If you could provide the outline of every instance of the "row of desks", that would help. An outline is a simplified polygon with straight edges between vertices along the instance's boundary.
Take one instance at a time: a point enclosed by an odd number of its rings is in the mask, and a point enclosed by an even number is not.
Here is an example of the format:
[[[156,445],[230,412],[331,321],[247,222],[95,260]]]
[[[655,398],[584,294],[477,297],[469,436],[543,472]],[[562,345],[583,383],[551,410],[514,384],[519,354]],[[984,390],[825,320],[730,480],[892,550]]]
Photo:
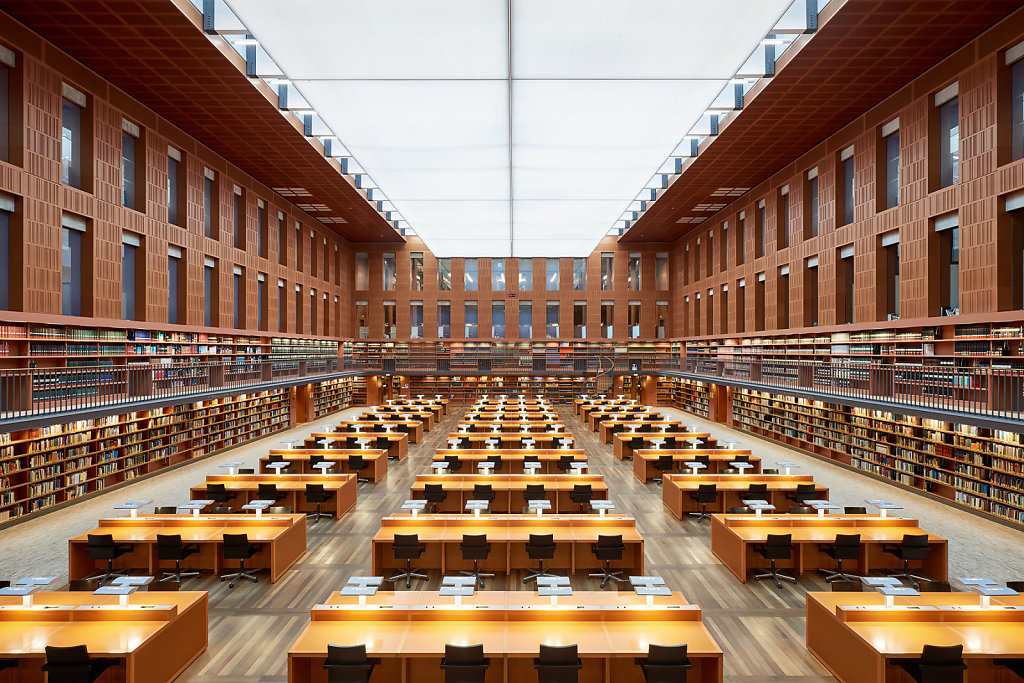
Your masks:
[[[704,474],[718,474],[723,470],[728,469],[737,456],[746,456],[751,467],[746,472],[750,474],[756,474],[761,472],[761,461],[759,457],[751,454],[751,450],[741,449],[732,450],[720,449],[675,449],[671,450],[661,449],[641,449],[633,452],[633,473],[641,482],[646,483],[649,479],[659,477],[663,474],[657,470],[654,465],[660,457],[668,455],[672,457],[676,470],[683,470],[687,469],[684,463],[693,461],[697,457],[708,457],[708,467],[700,472]]]
[[[409,435],[404,433],[375,433],[371,434],[356,432],[314,432],[305,439],[305,447],[310,448],[322,447],[325,439],[327,443],[326,451],[330,449],[341,450],[347,449],[352,450],[358,449],[357,441],[368,438],[372,441],[368,445],[368,449],[384,449],[384,444],[387,444],[388,456],[399,461],[407,457],[409,445]]]
[[[344,420],[335,424],[335,431],[342,433],[358,432],[371,436],[390,433],[403,433],[408,434],[410,443],[417,443],[423,441],[424,423],[419,420],[359,420]]]
[[[495,498],[490,507],[490,513],[506,513],[521,514],[527,502],[525,495],[527,485],[543,485],[552,506],[550,513],[576,513],[579,505],[571,501],[569,494],[576,485],[590,485],[595,499],[608,499],[608,488],[602,475],[587,474],[579,475],[498,475],[440,475],[417,475],[411,490],[413,499],[422,499],[427,484],[441,485],[447,495],[446,500],[435,507],[436,513],[461,513],[465,511],[465,502],[474,498],[474,487],[478,485],[490,485],[495,493]]]
[[[330,500],[321,506],[324,512],[332,512],[337,520],[355,506],[357,485],[356,476],[351,474],[267,474],[253,475],[208,475],[205,484],[194,485],[190,489],[191,499],[196,500],[206,499],[207,484],[222,484],[227,492],[235,495],[223,505],[237,509],[253,500],[259,500],[258,490],[260,484],[275,484],[279,493],[285,497],[277,505],[288,506],[297,513],[312,512],[317,506],[313,503],[307,503],[305,493],[307,484],[320,484],[330,496]]]
[[[350,456],[359,456],[368,466],[362,475],[377,483],[388,473],[388,452],[384,450],[338,449],[271,449],[268,454],[260,457],[258,470],[262,473],[270,473],[274,472],[267,466],[271,463],[284,461],[290,463],[289,469],[296,469],[299,474],[315,474],[319,472],[310,466],[311,456],[318,456],[329,462],[335,463],[331,470],[338,473],[355,473],[350,466]]]
[[[568,457],[577,462],[588,462],[584,449],[560,449],[523,449],[511,450],[489,449],[436,449],[434,461],[443,460],[452,457],[457,457],[464,469],[472,468],[474,472],[477,468],[475,464],[496,456],[501,458],[503,468],[502,472],[508,474],[525,474],[524,463],[529,462],[539,462],[541,466],[539,474],[557,474],[561,472],[558,467],[559,460]]]
[[[681,432],[689,431],[681,421],[660,419],[653,415],[649,415],[646,419],[628,420],[603,420],[598,423],[598,432],[601,443],[612,443],[614,434],[622,432],[662,432],[666,431]]]
[[[615,411],[610,411],[602,409],[587,411],[582,417],[592,431],[598,432],[601,424],[606,421],[636,421],[640,422],[653,420],[658,421],[666,419],[664,414],[644,408],[645,409],[622,409]]]
[[[477,445],[484,446],[492,439],[498,439],[495,449],[527,449],[523,439],[529,439],[534,442],[534,447],[539,449],[550,448],[558,448],[564,442],[575,443],[573,436],[567,432],[555,433],[551,432],[537,433],[501,432],[503,433],[450,433],[448,439],[453,440],[457,439],[460,444],[469,444],[469,449]]]
[[[376,408],[382,408],[386,410],[420,409],[433,411],[438,421],[448,414],[449,406],[449,400],[440,398],[402,398],[398,399],[387,399],[383,405]]]
[[[691,495],[697,492],[700,485],[714,484],[717,488],[717,501],[707,506],[708,512],[723,513],[729,508],[743,506],[743,500],[747,491],[752,484],[763,484],[767,486],[768,492],[765,500],[782,512],[795,503],[787,498],[786,495],[796,491],[798,484],[815,484],[815,499],[828,500],[829,490],[827,486],[814,482],[812,475],[698,475],[668,474],[663,477],[663,504],[676,517],[680,519],[686,518],[690,512],[699,512],[702,508]]]
[[[366,410],[356,417],[358,421],[400,421],[419,420],[423,425],[425,431],[429,431],[434,428],[435,422],[437,418],[433,411],[423,409],[396,411],[378,407],[377,408]]]
[[[652,449],[657,451],[659,442],[665,450],[678,450],[684,448],[690,439],[699,440],[698,448],[690,450],[708,450],[717,448],[717,440],[708,433],[676,432],[638,432],[634,433],[614,433],[614,453],[616,458],[620,460],[632,458],[635,450]],[[674,439],[677,445],[671,446],[670,439]],[[637,444],[641,448],[636,448]]]

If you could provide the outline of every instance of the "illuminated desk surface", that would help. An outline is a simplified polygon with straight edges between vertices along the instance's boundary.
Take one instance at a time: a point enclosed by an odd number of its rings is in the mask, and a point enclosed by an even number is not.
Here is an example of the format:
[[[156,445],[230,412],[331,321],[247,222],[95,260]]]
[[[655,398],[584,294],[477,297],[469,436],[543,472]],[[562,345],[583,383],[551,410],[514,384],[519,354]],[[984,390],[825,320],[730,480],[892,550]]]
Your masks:
[[[473,433],[491,433],[496,425],[500,432],[520,432],[524,426],[531,432],[542,432],[556,429],[564,433],[568,431],[566,425],[560,420],[499,420],[481,419],[479,420],[463,420],[458,423],[457,429],[460,433],[464,428],[468,428]]]
[[[316,509],[315,504],[307,503],[305,499],[306,484],[321,484],[327,493],[331,494],[331,499],[323,505],[324,511],[332,511],[337,519],[355,505],[357,487],[356,476],[352,474],[262,474],[244,475],[208,475],[205,484],[194,485],[190,489],[192,500],[205,499],[207,484],[222,484],[227,492],[237,494],[223,505],[236,508],[258,499],[258,489],[261,484],[274,484],[277,488],[278,492],[286,496],[277,505],[290,506],[295,512],[308,512]]]
[[[336,472],[353,472],[349,467],[349,456],[359,455],[369,467],[361,474],[376,482],[381,480],[388,473],[388,451],[381,449],[316,449],[273,449],[259,459],[259,470],[264,473],[272,472],[266,467],[270,463],[280,461],[291,462],[289,469],[296,469],[301,474],[309,474],[318,472],[310,466],[310,457],[315,455],[335,464],[332,470]]]
[[[686,517],[690,511],[697,511],[702,507],[694,501],[691,495],[702,485],[715,484],[718,492],[717,503],[708,505],[708,511],[723,512],[730,507],[742,506],[748,489],[753,484],[765,484],[769,493],[765,497],[768,503],[775,505],[777,510],[784,510],[797,502],[786,498],[786,494],[794,492],[799,485],[815,484],[814,499],[828,500],[829,490],[826,486],[814,482],[813,477],[808,475],[721,474],[692,475],[688,474],[667,474],[663,476],[662,493],[664,506],[679,519]]]
[[[633,467],[634,475],[643,482],[655,476],[661,476],[652,464],[664,455],[671,455],[678,470],[686,470],[684,463],[694,460],[696,456],[707,457],[709,461],[709,467],[700,471],[706,475],[717,474],[730,467],[729,463],[735,460],[737,456],[747,456],[752,468],[747,471],[747,475],[760,473],[762,464],[760,457],[752,454],[750,450],[746,449],[729,450],[725,449],[700,449],[676,448],[674,449],[641,449],[633,451]]]
[[[543,485],[548,499],[552,502],[551,513],[567,512],[574,513],[578,511],[578,505],[572,502],[569,495],[575,485],[591,485],[594,499],[607,499],[608,488],[602,475],[590,474],[575,475],[571,474],[562,475],[498,474],[485,475],[475,474],[457,474],[443,475],[418,475],[411,491],[413,498],[422,498],[427,484],[440,484],[448,494],[446,501],[437,505],[436,512],[457,513],[462,511],[467,500],[472,499],[475,485],[490,485],[495,493],[495,499],[491,505],[491,513],[508,513],[521,514],[526,501],[524,495],[527,485]]]
[[[475,463],[496,455],[502,457],[503,473],[518,474],[524,473],[524,463],[531,461],[540,462],[542,474],[556,474],[560,472],[557,465],[561,457],[570,456],[573,461],[586,462],[587,457],[584,449],[542,448],[529,449],[523,448],[512,449],[494,448],[476,448],[472,449],[436,449],[434,457],[435,462],[451,456],[458,457],[465,471],[470,468],[476,469]]]
[[[688,445],[687,440],[692,439],[700,439],[707,444],[700,447],[704,450],[716,450],[717,440],[708,433],[698,433],[679,431],[662,432],[658,430],[647,430],[647,431],[632,433],[618,432],[614,434],[614,455],[621,460],[634,457],[634,451],[648,449],[655,450],[654,445],[655,440],[660,440],[664,442],[662,447],[666,450],[677,450],[684,449]],[[641,449],[634,449],[632,443],[637,438],[642,439],[643,445]],[[667,445],[669,439],[674,439],[677,445],[671,448]],[[689,449],[700,454],[700,449]]]
[[[424,424],[418,420],[346,420],[335,423],[336,431],[343,432],[357,431],[353,427],[358,426],[360,432],[366,432],[374,434],[387,433],[390,426],[390,433],[408,433],[411,443],[417,443],[423,440]]]
[[[592,431],[598,431],[602,422],[607,421],[615,421],[620,420],[626,422],[630,421],[665,420],[665,415],[656,411],[638,411],[627,409],[620,411],[609,411],[602,408],[596,409],[585,409],[581,413],[581,417],[588,425]]]
[[[441,419],[448,413],[449,407],[449,401],[445,399],[436,400],[432,399],[389,399],[378,408],[385,411],[392,410],[402,410],[406,408],[429,410],[434,413],[437,420]]]
[[[418,420],[423,424],[424,430],[428,432],[434,427],[436,416],[433,411],[414,408],[395,410],[391,410],[379,407],[376,411],[370,410],[365,411],[357,416],[357,421],[400,421],[409,419]]]
[[[599,421],[599,438],[604,443],[612,443],[613,433],[627,433],[632,429],[638,432],[660,432],[666,427],[665,431],[684,431],[685,424],[679,420],[666,420],[644,414],[648,419],[637,419],[615,420],[607,419]]]
[[[408,433],[353,432],[314,432],[305,441],[308,446],[322,445],[321,441],[326,439],[329,446],[333,446],[338,449],[354,449],[358,447],[345,443],[349,440],[371,439],[369,447],[376,449],[380,440],[387,440],[389,457],[400,460],[405,458],[408,453],[410,438]]]

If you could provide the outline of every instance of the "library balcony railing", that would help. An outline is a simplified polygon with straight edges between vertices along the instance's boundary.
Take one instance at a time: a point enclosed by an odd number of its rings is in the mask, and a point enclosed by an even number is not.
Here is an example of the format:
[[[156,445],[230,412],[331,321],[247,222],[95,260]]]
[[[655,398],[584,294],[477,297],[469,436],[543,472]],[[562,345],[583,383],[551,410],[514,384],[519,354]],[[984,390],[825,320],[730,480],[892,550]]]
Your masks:
[[[303,383],[308,380],[343,373],[341,358],[312,357],[281,360],[235,360],[228,358],[188,364],[133,364],[125,366],[102,365],[68,368],[0,369],[0,421],[12,421],[99,409],[111,410],[121,407],[129,411],[140,404],[180,399],[202,400],[205,396],[219,395],[245,390],[260,391]]]
[[[687,377],[761,391],[790,390],[816,400],[849,399],[884,406],[885,410],[899,411],[900,407],[931,410],[940,413],[989,416],[1012,420],[1024,420],[1024,368],[960,367],[949,365],[906,364],[871,361],[851,361],[840,358],[823,360],[731,359],[684,358],[677,372]]]

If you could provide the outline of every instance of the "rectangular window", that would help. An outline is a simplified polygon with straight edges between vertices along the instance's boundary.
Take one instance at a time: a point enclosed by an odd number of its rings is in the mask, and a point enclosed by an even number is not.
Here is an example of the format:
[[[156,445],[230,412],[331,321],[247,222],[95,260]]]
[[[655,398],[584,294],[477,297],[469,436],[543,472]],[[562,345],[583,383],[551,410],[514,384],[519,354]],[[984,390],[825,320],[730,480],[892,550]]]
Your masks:
[[[728,268],[728,223],[726,220],[722,225],[722,230],[719,243],[720,265],[720,271],[724,273]]]
[[[241,268],[235,267],[233,275],[233,325],[234,329],[242,329],[245,311],[244,295],[245,291],[244,278],[243,273]]]
[[[257,247],[258,253],[261,258],[268,258],[269,240],[269,226],[266,206],[262,199],[257,199],[257,221],[258,225],[257,242]]]
[[[729,313],[728,302],[729,294],[727,285],[723,285],[718,295],[717,295],[719,310],[719,316],[721,332],[725,333],[729,331]]]
[[[896,128],[883,137],[881,148],[882,158],[879,168],[883,170],[884,175],[881,179],[885,194],[880,193],[880,199],[885,199],[881,207],[882,211],[899,205],[900,163],[900,136],[898,126]],[[884,127],[883,134],[888,130]]]
[[[532,318],[533,314],[532,307],[532,302],[526,302],[520,301],[519,306],[518,319],[519,337],[523,339],[531,339],[533,335],[532,332]]]
[[[382,338],[391,339],[397,338],[397,309],[396,302],[392,301],[383,301],[383,323]]]
[[[575,301],[573,305],[573,338],[582,339],[586,339],[586,328],[587,306],[585,301]]]
[[[684,286],[689,284],[690,278],[690,246],[688,243],[684,248],[683,256],[682,281]]]
[[[706,267],[708,276],[712,275],[714,268],[714,256],[713,245],[714,241],[713,236],[713,231],[709,231],[706,238]],[[666,282],[667,280],[667,274],[666,276]]]
[[[839,183],[837,189],[837,200],[839,225],[846,225],[852,223],[854,219],[854,171],[853,148],[851,147],[841,153],[839,166]]]
[[[693,336],[701,336],[701,295],[698,293],[695,297],[693,303]]]
[[[736,289],[736,332],[741,333],[745,332],[746,320],[746,296],[745,279],[740,279]]]
[[[546,261],[546,266],[545,285],[546,291],[558,291],[560,287],[560,260],[556,258],[548,258]]]
[[[122,131],[121,140],[121,155],[122,205],[127,208],[136,209],[136,136],[127,131]]]
[[[341,285],[342,271],[342,257],[337,243],[334,243],[333,251],[334,253],[334,280],[336,285]],[[335,318],[337,323],[336,326],[340,325],[340,319],[336,314]]]
[[[766,232],[766,200],[760,200],[757,207],[757,211],[755,215],[755,248],[754,259],[759,258],[764,256],[766,252],[766,243],[767,237]]]
[[[505,259],[501,258],[496,258],[491,260],[491,287],[492,291],[506,291]]]
[[[286,281],[278,279],[278,331],[282,333],[287,332],[287,311],[286,288]]]
[[[11,141],[13,137],[11,115],[12,105],[11,74],[14,63],[14,54],[5,52],[6,48],[0,47],[0,84],[0,161],[11,162]]]
[[[451,258],[437,258],[438,276],[437,288],[441,291],[451,291]]]
[[[466,258],[464,261],[464,291],[477,291],[479,287],[478,272],[478,259],[472,258]]]
[[[805,224],[804,237],[806,239],[818,236],[819,232],[819,196],[818,169],[816,168],[808,172],[808,178],[805,187],[806,191],[805,196]]]
[[[355,289],[358,291],[366,291],[369,287],[369,270],[368,253],[361,252],[355,254]]]
[[[959,264],[960,248],[960,231],[957,217],[955,213],[948,219],[942,217],[935,219],[935,229],[939,244],[939,316],[959,315],[959,286],[960,268]]]
[[[181,225],[181,215],[179,210],[180,200],[180,193],[184,187],[181,176],[181,166],[180,153],[170,148],[167,160],[168,184],[168,222],[174,225]]]
[[[790,199],[788,185],[781,190],[778,198],[777,213],[777,249],[783,249],[789,246]]]
[[[62,176],[62,183],[82,190],[83,152],[83,106],[64,97],[62,101],[62,138],[61,142]]]
[[[279,254],[279,265],[287,265],[288,239],[287,234],[286,221],[283,214],[279,212],[278,217],[278,232]]]
[[[638,253],[629,253],[627,263],[627,289],[631,291],[640,291],[641,285],[641,255]]]
[[[205,258],[204,263],[204,326],[210,327],[219,322],[217,315],[217,293],[216,270],[216,263],[213,259]]]
[[[573,258],[573,291],[585,291],[587,284],[587,274],[586,270],[587,266],[587,258]]]
[[[383,265],[382,269],[383,275],[383,287],[384,291],[395,291],[397,283],[397,278],[396,253],[383,253]]]
[[[411,286],[413,291],[422,291],[424,288],[423,252],[412,252],[410,255],[410,264]]]
[[[837,250],[836,273],[837,317],[837,323],[842,324],[852,323],[854,319],[854,283],[855,279],[854,268],[854,249],[852,245],[848,245]]]
[[[755,331],[761,331],[765,329],[765,318],[766,278],[764,273],[760,273],[756,277],[755,287],[754,318]]]
[[[789,326],[789,303],[790,297],[789,274],[789,267],[785,266],[779,269],[776,292],[776,302],[777,306],[776,319],[776,329],[787,329]]]
[[[1024,57],[1011,65],[1010,72],[1010,122],[1011,160],[1016,161],[1024,158]]]
[[[627,305],[627,324],[628,336],[631,338],[640,338],[641,314],[641,303],[638,301],[630,301]]]
[[[505,329],[505,303],[501,301],[493,301],[491,305],[491,337],[495,339],[504,339],[506,334]]]
[[[958,97],[955,97],[938,106],[938,122],[939,187],[944,188],[957,183],[959,179],[959,114]]]
[[[478,303],[474,301],[470,302],[468,301],[464,303],[464,338],[469,339],[474,339],[478,338]]]
[[[410,338],[417,339],[423,338],[424,329],[423,326],[423,301],[412,301],[410,304]]]
[[[533,272],[533,264],[532,259],[519,259],[518,287],[519,291],[528,291],[532,290]]]
[[[745,212],[740,212],[737,220],[735,240],[736,258],[736,266],[745,264]]]
[[[319,272],[318,267],[318,254],[317,241],[315,232],[311,231],[310,233],[309,248],[309,272],[312,277],[317,277]]]
[[[357,326],[359,338],[366,339],[370,337],[369,320],[369,305],[367,301],[356,301],[355,304]]]
[[[138,266],[142,265],[139,252],[141,241],[139,235],[128,232],[122,232],[122,288],[122,320],[139,320],[136,303],[137,283]]]
[[[295,324],[295,332],[300,334],[305,331],[304,318],[305,309],[301,286],[297,285],[294,292]]]
[[[211,176],[212,172],[208,171],[204,177],[203,194],[204,236],[210,238],[217,238],[216,232],[217,222],[215,212],[218,208],[215,196],[215,181]]]
[[[614,286],[614,254],[605,252],[601,254],[601,291],[611,291]]]
[[[602,301],[601,306],[601,338],[611,339],[613,337],[614,305],[612,301]]]
[[[559,303],[556,301],[548,301],[546,304],[546,338],[555,339],[559,338]]]
[[[437,309],[438,331],[438,338],[451,338],[451,311],[450,302],[446,301],[442,301],[438,303]]]
[[[805,260],[804,281],[803,308],[804,326],[808,327],[817,326],[818,322],[818,261],[817,257],[812,257]]]
[[[302,272],[303,253],[304,249],[303,250],[302,228],[300,223],[296,222],[294,231],[295,237],[295,243],[296,247],[295,252],[295,270]]]
[[[182,250],[178,247],[171,245],[168,249],[168,302],[168,324],[184,324],[186,320],[185,313],[179,305],[187,299],[179,290],[185,284],[182,269]]]
[[[238,249],[245,249],[245,232],[244,199],[240,189],[236,187],[232,197],[233,228],[234,240],[234,246]]]
[[[265,273],[258,273],[257,278],[257,329],[265,331],[267,330],[268,307],[269,303],[267,289],[267,277]]]
[[[669,289],[669,280],[668,253],[662,252],[655,254],[655,288],[660,291],[665,291]]]
[[[882,253],[881,266],[878,270],[879,276],[879,286],[884,298],[884,320],[898,320],[900,313],[900,256],[899,231],[895,230],[880,237]]]
[[[693,280],[695,284],[701,279],[701,260],[700,256],[701,250],[701,242],[699,236],[692,244],[694,253],[693,262],[694,266],[693,271]],[[687,257],[689,258],[689,253],[687,253]],[[690,245],[687,245],[688,250]]]
[[[79,316],[83,315],[83,292],[84,247],[87,225],[86,220],[72,215],[64,214],[62,221],[62,315]]]
[[[656,338],[667,338],[668,312],[669,305],[667,301],[657,301],[655,304],[656,334]],[[710,321],[709,323],[709,332],[710,330]],[[710,320],[710,312],[709,314],[709,322]]]

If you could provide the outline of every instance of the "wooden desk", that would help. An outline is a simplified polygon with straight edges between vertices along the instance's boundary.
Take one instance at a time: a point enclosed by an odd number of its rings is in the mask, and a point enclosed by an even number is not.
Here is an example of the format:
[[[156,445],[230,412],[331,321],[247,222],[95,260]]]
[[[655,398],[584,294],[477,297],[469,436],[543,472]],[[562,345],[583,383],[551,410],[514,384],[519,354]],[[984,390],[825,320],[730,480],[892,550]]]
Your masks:
[[[347,432],[356,431],[353,427],[358,425],[359,431],[376,434],[388,432],[388,426],[391,433],[407,433],[411,444],[423,441],[423,423],[418,420],[347,420],[336,423],[336,429],[340,432]]]
[[[542,484],[553,507],[546,513],[578,513],[578,505],[570,500],[570,494],[576,484],[590,484],[595,499],[608,499],[608,488],[602,475],[592,474],[575,475],[569,474],[550,475],[466,474],[436,475],[438,474],[418,475],[412,489],[412,498],[422,498],[426,484],[440,484],[448,494],[446,501],[436,506],[435,513],[465,513],[465,501],[473,499],[474,485],[486,484],[491,486],[495,494],[495,498],[490,507],[490,513],[503,513],[522,514],[526,504],[525,493],[528,484]]]
[[[304,440],[307,447],[320,446],[322,440],[326,439],[329,445],[339,450],[358,448],[353,444],[349,444],[348,439],[363,439],[368,438],[372,439],[371,448],[377,449],[379,440],[388,440],[388,457],[399,460],[403,459],[408,455],[409,441],[409,435],[405,433],[393,433],[337,432],[326,433],[322,432],[314,432]]]
[[[563,431],[561,432],[542,432],[525,434],[513,432],[486,433],[482,432],[464,433],[452,433],[448,434],[448,439],[467,439],[472,447],[478,444],[481,448],[486,447],[487,439],[498,438],[497,448],[510,449],[526,449],[522,439],[527,438],[534,440],[536,449],[553,449],[555,440],[570,439],[575,446],[576,440],[571,433]]]
[[[862,546],[858,566],[844,565],[848,571],[865,575],[873,571],[902,568],[902,564],[896,557],[882,551],[885,545],[899,543],[905,534],[928,534],[931,549],[923,567],[915,569],[944,582],[948,577],[947,540],[919,528],[918,520],[903,518],[884,518],[868,515],[840,515],[823,517],[798,515],[773,515],[758,519],[753,515],[712,515],[712,551],[727,568],[742,581],[746,581],[749,570],[768,567],[768,561],[753,552],[752,545],[765,542],[767,534],[791,534],[794,550],[792,561],[778,560],[779,569],[789,568],[798,574],[823,568],[833,569],[836,562],[819,550],[819,544],[833,543],[837,534],[860,534]]]
[[[639,412],[631,410],[627,410],[619,412],[610,412],[603,410],[589,411],[584,419],[587,423],[591,431],[598,431],[602,422],[609,421],[613,422],[618,421],[644,421],[650,419],[656,420],[661,420],[665,419],[663,414],[655,412]]]
[[[345,645],[365,644],[368,656],[381,658],[371,681],[414,681],[418,683],[440,683],[445,677],[439,666],[446,643],[483,643],[485,657],[489,658],[488,683],[524,682],[537,679],[532,660],[542,644],[577,644],[583,667],[578,676],[581,682],[644,683],[644,676],[634,658],[647,656],[648,643],[675,645],[686,643],[693,667],[688,673],[690,683],[721,683],[723,675],[722,652],[701,621],[700,609],[689,604],[679,592],[658,599],[653,609],[632,593],[609,591],[579,591],[558,601],[561,608],[551,608],[547,600],[527,591],[480,591],[464,600],[462,610],[453,607],[450,599],[439,598],[433,591],[378,592],[362,609],[352,599],[333,593],[326,604],[313,607],[310,624],[288,651],[288,683],[325,683],[326,677],[323,667],[328,644]]]
[[[716,484],[718,496],[716,503],[708,505],[708,510],[718,513],[724,513],[728,508],[742,506],[746,492],[751,484],[765,484],[768,488],[767,501],[776,507],[777,511],[785,511],[796,503],[785,496],[794,492],[799,484],[815,484],[815,499],[828,500],[829,489],[822,484],[814,482],[813,477],[808,475],[728,475],[708,475],[668,474],[663,476],[663,502],[666,508],[678,518],[682,519],[687,517],[689,512],[699,512],[702,506],[696,503],[691,496],[703,484]]]
[[[633,439],[640,438],[643,442],[644,446],[653,449],[653,440],[659,439],[666,440],[674,438],[678,445],[671,449],[666,446],[666,450],[676,450],[684,447],[686,443],[683,439],[699,439],[703,441],[702,447],[706,450],[716,449],[717,440],[708,433],[697,433],[676,431],[672,432],[649,431],[639,432],[627,433],[622,432],[614,434],[614,454],[617,459],[623,460],[632,458],[634,451],[632,444]]]
[[[667,427],[667,431],[685,431],[683,422],[676,420],[662,420],[656,419],[638,420],[606,420],[599,422],[599,437],[602,443],[612,443],[614,433],[623,432],[632,428],[639,432],[660,432],[663,427]]]
[[[579,412],[580,417],[584,421],[589,421],[590,417],[595,413],[601,413],[608,416],[616,414],[641,415],[647,414],[646,411],[641,412],[636,409],[644,407],[637,403],[626,403],[628,404],[610,405],[599,405],[581,406]]]
[[[686,469],[684,463],[692,461],[695,456],[705,456],[709,458],[709,467],[701,472],[707,474],[716,474],[729,467],[729,463],[733,461],[737,456],[744,455],[748,456],[752,468],[747,470],[747,474],[757,474],[761,472],[761,460],[759,456],[752,455],[750,450],[744,449],[641,449],[633,452],[633,467],[634,475],[643,482],[657,475],[653,465],[661,455],[671,454],[678,470],[682,471]]]
[[[322,505],[323,512],[332,512],[336,520],[356,505],[357,476],[350,474],[260,474],[256,475],[208,475],[205,484],[191,486],[190,493],[193,500],[206,499],[206,484],[222,484],[228,492],[236,495],[224,505],[237,509],[251,501],[259,499],[258,488],[260,484],[274,484],[284,497],[278,505],[288,505],[297,513],[313,512],[317,505],[306,502],[305,495],[306,484],[321,484],[332,498]]]
[[[362,474],[376,483],[385,477],[388,471],[388,453],[384,450],[366,449],[273,449],[259,459],[259,471],[264,474],[273,472],[267,466],[270,462],[286,461],[291,463],[290,469],[297,469],[299,474],[315,474],[319,472],[310,466],[310,457],[315,454],[322,457],[327,461],[332,461],[336,463],[330,473],[351,473],[348,464],[348,456],[353,455],[361,455],[369,467]]]
[[[979,596],[973,592],[929,593],[914,597],[896,597],[896,607],[918,607],[914,610],[901,609],[885,610],[883,596],[877,593],[826,593],[808,592],[806,604],[807,621],[806,636],[807,649],[842,683],[899,683],[911,680],[891,660],[919,658],[924,645],[963,645],[967,683],[1009,683],[1020,680],[1003,667],[995,667],[993,658],[1024,658],[1024,610],[1005,611],[979,609]],[[1024,597],[992,598],[992,606],[1024,606]],[[871,609],[845,609],[869,605]]]
[[[224,574],[225,566],[221,548],[224,534],[246,533],[250,542],[263,545],[263,550],[245,563],[248,568],[263,568],[268,570],[271,582],[275,581],[305,553],[307,516],[295,514],[272,514],[258,518],[248,515],[230,515],[224,516],[204,515],[197,518],[190,515],[141,515],[136,518],[124,517],[101,519],[98,527],[88,533],[112,535],[115,542],[134,545],[133,551],[114,561],[115,568],[142,570],[145,575],[158,575],[162,568],[172,568],[174,564],[168,563],[163,567],[157,559],[156,544],[158,534],[180,534],[184,543],[199,545],[199,552],[182,561],[182,568],[200,568]],[[81,579],[106,568],[106,561],[89,559],[86,547],[88,534],[83,534],[69,539],[69,579]],[[229,566],[233,568],[238,565],[233,560]]]
[[[383,518],[381,528],[373,538],[372,575],[384,575],[394,569],[404,568],[405,562],[394,558],[391,547],[394,535],[416,533],[426,549],[418,561],[412,563],[416,568],[440,570],[442,574],[472,569],[472,561],[463,560],[459,547],[464,534],[486,534],[491,547],[489,559],[480,561],[481,570],[509,573],[514,569],[536,568],[537,562],[528,558],[525,548],[531,534],[552,534],[557,548],[553,559],[545,562],[545,566],[563,571],[587,573],[604,565],[594,557],[591,546],[600,535],[622,535],[625,548],[622,561],[612,561],[612,567],[629,575],[642,575],[644,565],[643,538],[635,528],[635,520],[631,517],[615,515],[602,518],[595,514],[585,515],[546,515],[539,519],[534,515],[473,516],[455,515],[395,516]]]
[[[435,415],[432,411],[426,410],[413,410],[391,411],[383,409],[379,409],[376,411],[365,411],[358,416],[358,420],[377,421],[392,421],[419,420],[423,425],[425,431],[429,432],[433,427],[435,423]]]
[[[558,431],[567,432],[567,426],[560,420],[544,420],[492,419],[489,415],[481,419],[464,419],[458,422],[456,429],[460,432],[467,427],[471,433],[490,433],[497,425],[498,431],[507,432],[520,432],[524,426],[530,431],[545,431],[556,427]]]
[[[587,457],[584,449],[536,449],[532,450],[520,449],[437,449],[433,460],[442,460],[449,456],[457,456],[465,469],[471,465],[474,473],[477,469],[476,462],[487,460],[491,456],[497,455],[501,456],[505,474],[521,474],[525,473],[524,464],[527,460],[540,462],[541,466],[540,474],[558,474],[562,473],[557,466],[559,459],[565,455],[571,455],[574,461],[587,462]]]
[[[448,399],[388,399],[382,407],[386,410],[401,410],[405,408],[429,410],[435,414],[437,420],[442,419],[444,415],[448,415],[449,403]]]
[[[634,399],[574,399],[574,410],[576,414],[581,414],[584,409],[590,410],[603,407],[634,407],[640,404]]]
[[[17,659],[18,667],[0,672],[0,680],[11,683],[38,683],[44,680],[45,646],[86,645],[90,656],[119,659],[120,663],[101,679],[129,683],[169,683],[185,670],[208,646],[208,596],[207,592],[177,592],[136,592],[129,597],[129,609],[118,608],[118,596],[97,596],[87,592],[38,592],[34,597],[35,608],[21,609],[20,597],[0,597],[0,659]],[[59,605],[61,609],[44,609]]]

